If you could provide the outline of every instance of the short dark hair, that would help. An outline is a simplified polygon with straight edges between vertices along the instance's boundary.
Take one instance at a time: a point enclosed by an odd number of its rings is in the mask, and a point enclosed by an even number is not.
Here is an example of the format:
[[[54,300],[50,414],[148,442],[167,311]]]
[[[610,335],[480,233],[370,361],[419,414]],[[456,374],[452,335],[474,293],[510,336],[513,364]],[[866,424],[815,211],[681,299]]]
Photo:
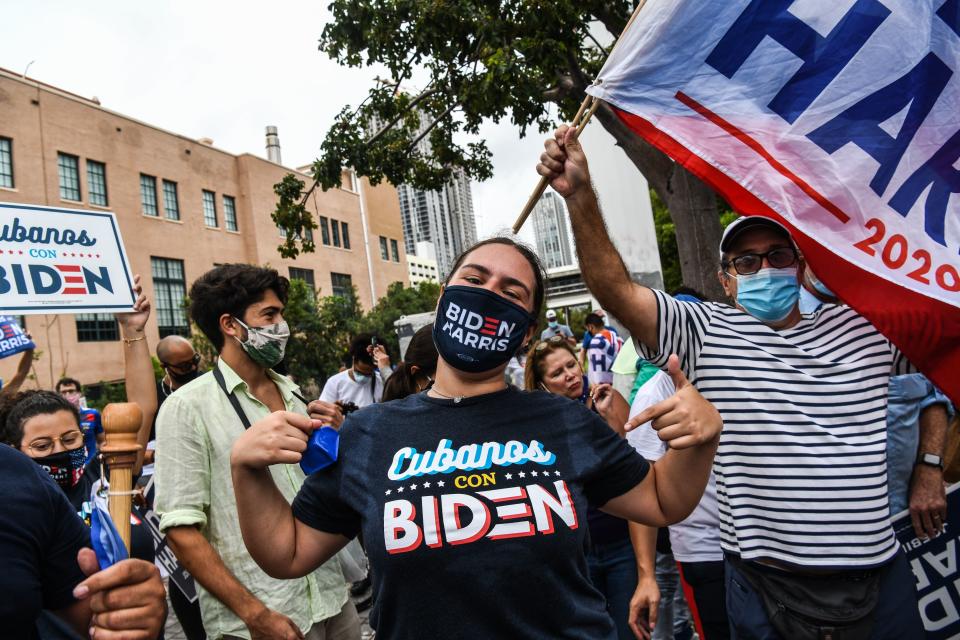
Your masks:
[[[35,416],[51,414],[61,411],[66,411],[73,415],[79,428],[79,412],[70,402],[57,393],[46,390],[29,390],[20,392],[5,400],[0,406],[0,443],[6,444],[19,449],[23,438],[23,427],[27,420]]]
[[[604,327],[604,323],[602,319],[598,314],[594,313],[590,313],[585,317],[584,321],[584,325],[592,325]]]
[[[349,355],[351,359],[351,366],[353,361],[359,361],[372,366],[374,364],[372,355],[366,350],[371,344],[372,339],[374,335],[370,333],[359,333],[352,339],[349,350]]]
[[[224,346],[224,338],[219,326],[220,317],[225,313],[241,320],[247,308],[263,299],[265,292],[272,289],[282,303],[286,304],[289,285],[288,279],[282,276],[274,269],[244,264],[229,264],[219,266],[205,273],[193,283],[189,292],[190,304],[190,316],[219,353]]]
[[[507,236],[497,236],[477,242],[459,254],[448,274],[444,284],[448,284],[469,253],[483,246],[493,244],[500,244],[512,247],[518,251],[529,263],[534,274],[535,280],[535,289],[533,293],[534,304],[531,314],[538,318],[544,301],[545,293],[545,280],[544,269],[539,258],[532,248]]]
[[[73,378],[69,377],[64,377],[57,381],[55,386],[55,390],[59,393],[61,386],[74,385],[78,391],[82,390],[82,386],[79,381]]]

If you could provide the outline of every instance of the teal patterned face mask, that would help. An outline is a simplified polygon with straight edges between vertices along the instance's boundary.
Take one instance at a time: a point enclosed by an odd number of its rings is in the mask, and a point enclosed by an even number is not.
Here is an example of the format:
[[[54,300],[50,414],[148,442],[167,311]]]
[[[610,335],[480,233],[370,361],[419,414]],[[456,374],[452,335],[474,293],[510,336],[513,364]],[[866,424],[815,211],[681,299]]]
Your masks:
[[[287,322],[283,321],[262,327],[250,327],[238,319],[233,319],[247,330],[247,339],[243,341],[235,337],[249,357],[257,364],[265,368],[272,368],[283,360],[286,345],[290,334]]]

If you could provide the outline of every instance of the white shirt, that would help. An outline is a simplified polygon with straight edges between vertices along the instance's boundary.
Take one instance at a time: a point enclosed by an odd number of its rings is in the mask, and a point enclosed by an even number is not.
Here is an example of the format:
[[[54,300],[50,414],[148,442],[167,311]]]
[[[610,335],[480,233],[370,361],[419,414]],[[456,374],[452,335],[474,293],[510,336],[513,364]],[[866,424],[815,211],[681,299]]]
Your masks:
[[[669,527],[669,534],[674,557],[681,562],[703,562],[724,560],[721,545],[719,511],[717,502],[715,477],[712,471],[706,489],[699,504],[686,519]],[[631,418],[650,406],[668,398],[675,393],[675,388],[669,376],[662,371],[657,373],[638,390],[630,409]],[[626,438],[636,451],[652,462],[659,459],[668,451],[668,446],[658,436],[648,421],[628,433]]]
[[[384,386],[379,370],[374,370],[375,381],[373,385],[368,377],[363,383],[356,382],[350,375],[351,369],[347,369],[334,375],[327,380],[319,399],[328,402],[354,402],[360,409],[381,400]]]

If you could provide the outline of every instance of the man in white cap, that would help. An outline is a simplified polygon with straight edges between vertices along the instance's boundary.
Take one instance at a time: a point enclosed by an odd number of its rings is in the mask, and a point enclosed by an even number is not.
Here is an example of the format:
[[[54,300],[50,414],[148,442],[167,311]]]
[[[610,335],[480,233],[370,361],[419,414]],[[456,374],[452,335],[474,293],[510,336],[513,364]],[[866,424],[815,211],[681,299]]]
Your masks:
[[[547,340],[556,336],[561,336],[567,339],[570,344],[574,346],[575,342],[573,333],[569,325],[558,323],[557,312],[551,309],[546,312],[546,317],[548,325],[541,333],[540,340]]]
[[[717,407],[725,423],[714,466],[721,523],[721,543],[726,559],[726,598],[732,638],[781,638],[817,637],[924,638],[914,578],[890,524],[887,491],[886,434],[887,384],[891,374],[911,369],[898,350],[854,309],[826,304],[816,314],[802,315],[797,305],[803,262],[786,228],[774,221],[756,216],[739,219],[727,227],[721,240],[719,280],[735,305],[685,302],[633,282],[605,228],[583,150],[570,129],[563,125],[548,142],[537,169],[567,201],[584,281],[601,304],[627,327],[641,355],[662,368],[674,352],[691,382]]]

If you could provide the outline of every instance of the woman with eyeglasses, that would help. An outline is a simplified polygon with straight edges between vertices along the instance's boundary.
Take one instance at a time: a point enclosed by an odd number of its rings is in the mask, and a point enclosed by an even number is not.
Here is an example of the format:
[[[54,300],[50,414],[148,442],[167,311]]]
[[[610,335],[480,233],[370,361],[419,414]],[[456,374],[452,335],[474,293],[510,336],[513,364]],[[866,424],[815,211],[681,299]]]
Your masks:
[[[291,506],[272,480],[288,464],[299,462],[310,432],[321,423],[295,414],[275,414],[249,428],[231,448],[232,475],[241,530],[248,552],[265,572],[279,579],[307,575],[362,531],[374,577],[375,603],[370,619],[379,640],[441,638],[565,638],[613,640],[618,636],[601,593],[590,582],[585,554],[587,505],[654,526],[664,526],[688,515],[703,493],[722,425],[714,408],[687,384],[667,402],[650,410],[656,428],[675,448],[652,466],[598,416],[577,403],[553,394],[523,392],[507,385],[503,373],[510,358],[537,334],[537,319],[544,300],[544,273],[534,252],[508,238],[491,238],[475,245],[456,258],[440,297],[432,335],[440,356],[432,388],[397,401],[372,405],[348,416],[341,429],[338,461],[308,477]]]
[[[591,546],[586,554],[591,581],[605,596],[608,611],[616,626],[618,640],[632,640],[634,636],[628,622],[630,601],[638,586],[638,563],[642,556],[634,550],[627,521],[609,514],[590,506],[587,512]],[[529,352],[525,372],[525,388],[529,391],[543,391],[575,400],[600,415],[612,430],[622,435],[629,412],[629,403],[609,384],[599,384],[590,389],[573,349],[563,336],[555,336],[535,343]],[[643,576],[653,576],[652,556],[646,558],[650,566],[644,568]]]
[[[92,491],[100,485],[103,470],[99,456],[87,463],[87,454],[78,409],[70,400],[55,392],[43,390],[28,390],[5,399],[0,406],[0,442],[23,452],[48,473],[64,493],[80,517],[89,525],[95,496]],[[144,335],[144,329],[151,307],[141,290],[140,279],[137,275],[134,281],[135,304],[133,313],[116,314],[122,333],[128,399],[138,403],[145,412],[137,442],[145,442],[157,402],[153,396],[154,374]],[[137,515],[131,513],[131,557],[152,561],[155,556],[152,536]]]

